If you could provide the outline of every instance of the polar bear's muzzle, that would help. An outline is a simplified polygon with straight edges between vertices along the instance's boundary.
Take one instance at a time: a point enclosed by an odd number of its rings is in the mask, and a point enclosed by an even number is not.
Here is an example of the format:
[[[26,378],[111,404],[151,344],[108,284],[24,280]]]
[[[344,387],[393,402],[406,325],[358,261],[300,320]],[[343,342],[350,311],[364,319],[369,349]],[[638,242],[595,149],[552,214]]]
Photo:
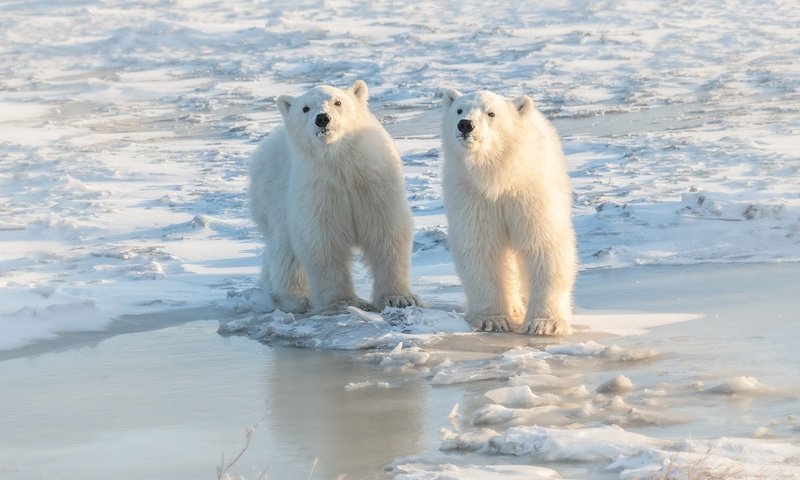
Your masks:
[[[330,116],[326,113],[321,113],[316,115],[314,123],[316,125],[321,128],[327,128],[327,126],[330,122]]]
[[[457,138],[462,141],[468,144],[472,144],[473,142],[477,142],[479,139],[478,135],[474,134],[475,126],[474,122],[468,119],[461,119],[457,124],[457,129],[458,131]]]
[[[335,133],[335,130],[331,128],[331,118],[328,114],[323,112],[316,115],[314,119],[314,123],[320,130],[315,134],[319,137],[326,137],[330,136]]]

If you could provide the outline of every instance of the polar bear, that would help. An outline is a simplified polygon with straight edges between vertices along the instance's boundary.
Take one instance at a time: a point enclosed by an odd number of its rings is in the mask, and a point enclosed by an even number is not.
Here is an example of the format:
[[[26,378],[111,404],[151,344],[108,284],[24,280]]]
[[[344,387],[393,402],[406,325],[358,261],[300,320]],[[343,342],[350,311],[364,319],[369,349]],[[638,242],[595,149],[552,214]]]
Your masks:
[[[571,333],[572,292],[577,268],[576,242],[571,217],[571,188],[559,139],[555,130],[526,95],[510,101],[491,92],[483,91],[464,95],[449,88],[443,94],[444,114],[442,139],[445,158],[443,176],[444,201],[449,225],[448,243],[467,298],[466,320],[477,328],[490,331],[514,330],[541,335],[562,335]]]
[[[285,124],[272,131],[251,157],[250,203],[252,215],[266,243],[263,259],[262,279],[275,307],[288,312],[334,313],[343,311],[348,305],[370,310],[416,305],[421,302],[410,290],[409,269],[413,228],[410,210],[406,197],[400,159],[392,139],[368,109],[368,86],[359,80],[344,90],[325,85],[313,87],[300,97],[280,96],[277,103]],[[351,263],[354,248],[360,248],[373,276],[372,304],[356,296],[351,275]]]

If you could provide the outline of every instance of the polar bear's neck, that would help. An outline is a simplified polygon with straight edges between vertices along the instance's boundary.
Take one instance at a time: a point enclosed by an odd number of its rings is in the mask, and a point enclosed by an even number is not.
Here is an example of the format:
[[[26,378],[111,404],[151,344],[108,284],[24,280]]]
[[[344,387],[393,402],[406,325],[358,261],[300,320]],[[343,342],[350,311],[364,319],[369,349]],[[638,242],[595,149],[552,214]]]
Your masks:
[[[347,152],[352,151],[352,145],[356,139],[353,134],[347,134],[336,140],[335,142],[327,144],[319,141],[308,142],[296,141],[292,141],[292,146],[296,156],[300,161],[309,162],[314,165],[323,166],[329,164],[335,164],[345,160],[348,157]]]
[[[500,147],[490,150],[464,151],[454,163],[462,168],[466,179],[489,198],[498,198],[507,192],[518,189],[520,183],[529,183],[532,172],[531,163],[524,153],[524,146],[514,140],[513,142],[504,142]]]

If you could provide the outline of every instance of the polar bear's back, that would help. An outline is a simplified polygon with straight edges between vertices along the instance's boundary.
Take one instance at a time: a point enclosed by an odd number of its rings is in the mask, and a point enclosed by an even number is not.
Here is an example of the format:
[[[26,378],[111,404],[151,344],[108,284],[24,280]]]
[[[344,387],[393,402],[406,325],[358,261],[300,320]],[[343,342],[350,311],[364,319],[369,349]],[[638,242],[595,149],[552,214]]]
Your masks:
[[[547,161],[547,170],[560,176],[566,173],[566,166],[559,136],[555,128],[547,118],[538,110],[534,109],[529,118],[525,120],[525,126],[524,131],[527,132],[527,139],[530,143],[528,147],[541,152],[541,157]]]

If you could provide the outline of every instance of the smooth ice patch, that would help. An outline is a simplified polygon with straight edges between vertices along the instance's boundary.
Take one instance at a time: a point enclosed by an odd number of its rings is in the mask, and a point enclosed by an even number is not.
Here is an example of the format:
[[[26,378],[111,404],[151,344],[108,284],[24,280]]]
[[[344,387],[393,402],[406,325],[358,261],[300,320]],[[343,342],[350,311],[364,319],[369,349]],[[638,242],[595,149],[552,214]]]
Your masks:
[[[703,315],[690,313],[658,313],[636,312],[599,313],[584,312],[573,316],[573,325],[584,325],[596,331],[601,331],[623,336],[636,335],[641,335],[653,328],[666,325],[700,319]]]

